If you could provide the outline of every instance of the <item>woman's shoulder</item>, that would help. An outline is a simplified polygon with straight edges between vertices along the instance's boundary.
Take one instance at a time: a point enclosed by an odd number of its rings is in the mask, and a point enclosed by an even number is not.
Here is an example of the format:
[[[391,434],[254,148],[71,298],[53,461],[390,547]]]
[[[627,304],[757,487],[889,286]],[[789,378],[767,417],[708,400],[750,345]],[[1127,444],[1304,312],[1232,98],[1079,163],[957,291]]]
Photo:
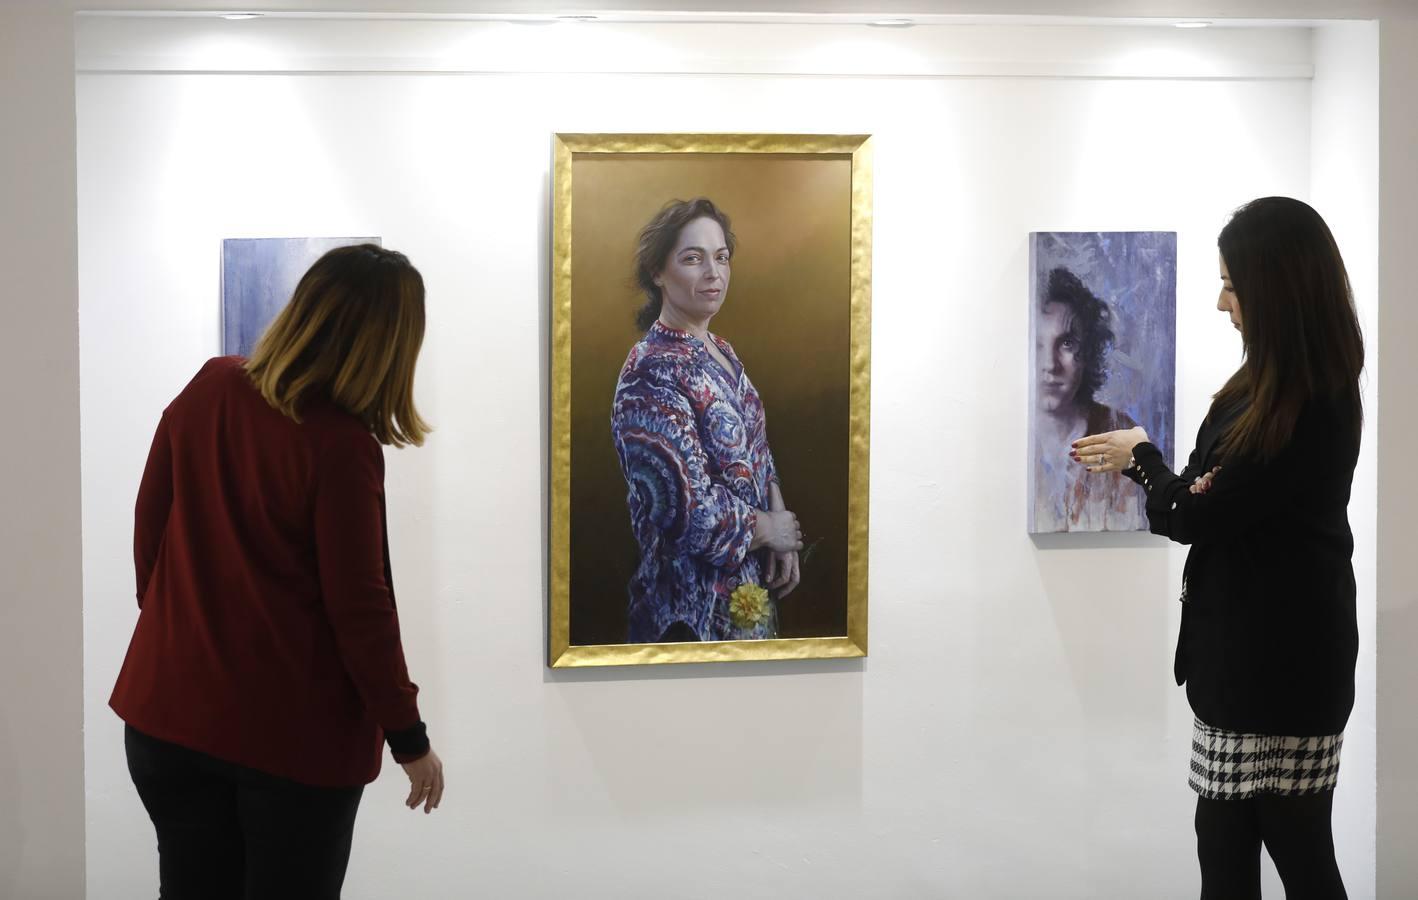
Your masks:
[[[365,439],[378,443],[366,424],[357,416],[326,398],[313,398],[306,402],[301,412],[302,423],[320,431],[334,435],[343,440]]]
[[[684,374],[687,365],[692,359],[691,349],[687,344],[654,340],[648,335],[632,346],[622,371],[621,381],[630,376],[659,381],[667,379],[678,381]]]
[[[198,397],[197,404],[208,405],[213,394],[224,393],[240,389],[243,384],[251,385],[246,377],[244,367],[245,360],[237,356],[220,356],[208,359],[189,380],[168,409],[180,408],[191,398]]]
[[[218,382],[229,385],[241,381],[247,381],[245,371],[245,358],[233,355],[210,358],[201,366],[189,384],[197,384],[206,381]]]
[[[1355,429],[1362,429],[1362,410],[1356,407],[1358,399],[1343,396],[1311,398],[1302,409],[1295,426],[1296,436],[1291,443],[1324,447],[1326,453],[1335,453],[1334,447],[1347,448],[1351,446],[1357,449],[1361,435]]]
[[[313,440],[361,447],[378,443],[364,423],[356,416],[325,397],[309,397],[302,402],[298,424],[269,404],[245,369],[246,360],[238,356],[222,356],[208,360],[193,379],[193,385],[211,385],[215,392],[240,398],[231,412],[244,416],[250,427],[261,427],[257,420],[266,420],[277,429],[291,429],[294,434]]]
[[[1250,461],[1266,466],[1280,465],[1317,466],[1316,471],[1329,472],[1348,471],[1331,463],[1358,451],[1361,421],[1354,400],[1344,397],[1329,397],[1315,396],[1304,401],[1295,418],[1289,436],[1275,456]],[[1214,405],[1202,427],[1202,433],[1220,436],[1246,407],[1224,408]]]
[[[737,359],[737,355],[731,343],[725,338],[717,334],[711,332],[710,337],[719,348],[733,358]]]
[[[1345,392],[1330,396],[1313,396],[1305,405],[1301,415],[1317,421],[1327,423],[1352,419],[1356,404],[1360,402],[1357,398]]]
[[[247,359],[238,355],[226,355],[210,358],[199,371],[199,375],[205,373],[217,373],[230,374],[244,371]]]
[[[377,449],[380,445],[367,424],[358,416],[336,403],[327,396],[313,396],[304,401],[301,408],[301,428],[321,443],[338,447],[370,450]]]

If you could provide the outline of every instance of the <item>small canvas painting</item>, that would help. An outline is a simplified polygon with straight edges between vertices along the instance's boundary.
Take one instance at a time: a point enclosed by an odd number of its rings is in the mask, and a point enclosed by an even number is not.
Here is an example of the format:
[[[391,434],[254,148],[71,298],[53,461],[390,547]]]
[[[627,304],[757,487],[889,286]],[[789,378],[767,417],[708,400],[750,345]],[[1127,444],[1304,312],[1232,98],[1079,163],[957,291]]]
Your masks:
[[[380,244],[379,237],[346,237],[342,238],[280,238],[224,239],[222,249],[222,285],[223,355],[248,356],[264,329],[289,300],[301,277],[323,254],[337,247],[366,243]]]
[[[1035,232],[1030,241],[1031,312],[1030,451],[1028,521],[1029,533],[1133,531],[1148,529],[1142,490],[1119,473],[1091,473],[1068,457],[1072,442],[1080,436],[1141,426],[1170,461],[1174,448],[1176,296],[1176,234],[1172,232]]]

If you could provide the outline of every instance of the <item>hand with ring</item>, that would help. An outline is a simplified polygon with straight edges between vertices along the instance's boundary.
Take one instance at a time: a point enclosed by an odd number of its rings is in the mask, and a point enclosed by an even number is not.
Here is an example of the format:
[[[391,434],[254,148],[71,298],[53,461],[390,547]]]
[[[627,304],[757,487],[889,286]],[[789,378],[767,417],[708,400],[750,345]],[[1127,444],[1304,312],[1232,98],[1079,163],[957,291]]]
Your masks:
[[[1149,440],[1143,427],[1127,429],[1086,436],[1074,442],[1069,455],[1074,461],[1086,466],[1089,473],[1119,472],[1129,466],[1135,446]]]
[[[422,805],[426,814],[437,808],[441,803],[445,786],[442,760],[431,748],[426,755],[414,761],[401,764],[410,782],[410,791],[405,803],[408,808],[415,809]]]

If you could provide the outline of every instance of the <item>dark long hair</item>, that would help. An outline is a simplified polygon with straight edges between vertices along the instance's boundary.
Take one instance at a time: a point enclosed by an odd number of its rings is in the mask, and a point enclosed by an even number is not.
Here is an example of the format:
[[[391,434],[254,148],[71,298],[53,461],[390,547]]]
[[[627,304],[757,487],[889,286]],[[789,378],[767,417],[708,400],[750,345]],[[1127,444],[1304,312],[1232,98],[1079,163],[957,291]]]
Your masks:
[[[1315,210],[1297,199],[1267,196],[1238,208],[1217,239],[1240,309],[1245,361],[1215,397],[1219,408],[1244,408],[1221,438],[1226,454],[1263,460],[1273,458],[1289,442],[1304,406],[1313,400],[1335,403],[1358,442],[1362,419],[1359,379],[1364,363],[1363,339],[1345,266],[1330,229]]]
[[[663,300],[661,289],[653,280],[662,271],[683,227],[696,219],[709,218],[718,223],[723,230],[727,248],[731,258],[737,242],[731,230],[729,218],[708,199],[701,197],[689,201],[675,200],[668,202],[640,232],[634,256],[636,283],[646,297],[646,303],[637,311],[636,324],[641,331],[647,330],[659,316]]]
[[[1106,303],[1089,290],[1077,276],[1066,267],[1055,267],[1049,273],[1044,303],[1065,304],[1072,309],[1074,334],[1080,344],[1079,358],[1085,365],[1078,392],[1078,398],[1092,403],[1095,394],[1106,381],[1108,376],[1107,359],[1116,336],[1110,327],[1111,312]]]

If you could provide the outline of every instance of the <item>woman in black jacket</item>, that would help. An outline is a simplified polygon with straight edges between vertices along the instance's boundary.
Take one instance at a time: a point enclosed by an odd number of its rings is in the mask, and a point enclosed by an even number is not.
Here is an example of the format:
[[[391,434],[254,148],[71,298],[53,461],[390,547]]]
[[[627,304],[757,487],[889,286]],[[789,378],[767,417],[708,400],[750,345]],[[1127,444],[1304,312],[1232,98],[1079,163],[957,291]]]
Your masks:
[[[1242,335],[1245,361],[1215,397],[1185,470],[1175,475],[1141,428],[1087,436],[1074,443],[1074,458],[1091,472],[1122,471],[1144,488],[1151,531],[1190,546],[1182,587],[1183,613],[1174,669],[1195,714],[1190,784],[1198,793],[1196,823],[1203,898],[1260,898],[1260,847],[1266,845],[1290,897],[1345,898],[1334,854],[1330,820],[1343,731],[1353,705],[1357,633],[1351,533],[1346,511],[1360,443],[1363,343],[1344,263],[1328,227],[1311,207],[1291,198],[1271,197],[1255,200],[1237,211],[1218,237],[1222,286],[1218,304]]]

